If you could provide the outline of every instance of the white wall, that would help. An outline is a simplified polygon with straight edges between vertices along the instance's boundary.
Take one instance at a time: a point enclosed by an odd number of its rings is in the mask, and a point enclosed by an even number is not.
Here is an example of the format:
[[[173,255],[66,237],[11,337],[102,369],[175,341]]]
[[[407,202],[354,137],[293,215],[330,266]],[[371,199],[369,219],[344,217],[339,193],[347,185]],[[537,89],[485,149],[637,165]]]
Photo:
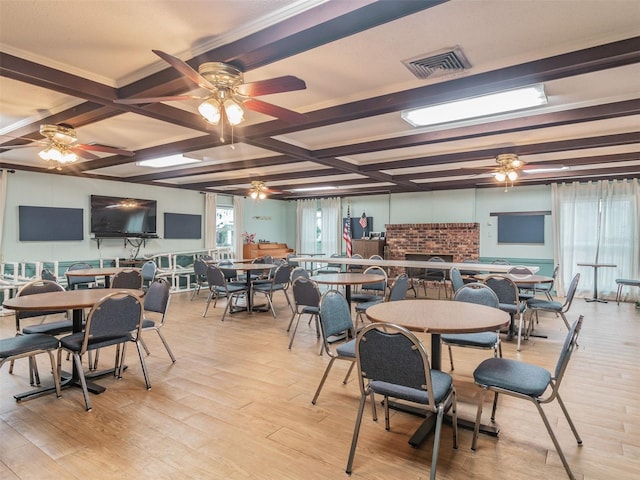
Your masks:
[[[1,254],[4,261],[16,261],[89,260],[128,257],[132,247],[125,247],[122,239],[107,239],[102,241],[99,250],[97,241],[90,238],[90,194],[149,199],[157,200],[157,231],[161,238],[164,230],[164,212],[196,214],[204,216],[204,195],[197,192],[168,188],[130,184],[121,182],[87,179],[76,177],[18,171],[8,177],[5,223]],[[82,208],[84,212],[84,241],[35,242],[19,242],[18,237],[18,209],[19,205],[71,208]],[[140,248],[140,255],[173,251],[197,250],[204,247],[204,240],[174,240],[152,239],[147,241],[146,246]]]
[[[505,192],[504,188],[472,189],[384,195],[352,197],[343,202],[343,217],[346,217],[347,202],[350,207],[352,217],[359,218],[364,212],[373,219],[373,231],[383,231],[388,223],[398,224],[407,223],[448,223],[471,222],[480,224],[480,257],[528,258],[537,259],[553,259],[552,226],[551,215],[545,216],[545,245],[498,245],[497,240],[497,219],[489,214],[493,212],[545,211],[551,210],[551,190],[549,186],[516,186]]]

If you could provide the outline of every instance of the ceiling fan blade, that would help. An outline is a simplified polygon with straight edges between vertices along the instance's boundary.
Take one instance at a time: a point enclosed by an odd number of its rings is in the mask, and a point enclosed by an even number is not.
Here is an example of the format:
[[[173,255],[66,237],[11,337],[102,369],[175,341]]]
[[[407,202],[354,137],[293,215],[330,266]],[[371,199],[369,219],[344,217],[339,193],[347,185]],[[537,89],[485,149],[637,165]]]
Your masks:
[[[258,96],[306,89],[306,83],[302,80],[294,76],[288,75],[270,79],[242,84],[236,88],[240,94],[250,96]]]
[[[262,101],[254,98],[250,98],[242,103],[245,107],[251,110],[278,118],[286,122],[291,123],[303,122],[307,119],[306,115]]]
[[[30,143],[32,144],[16,145],[0,145],[0,150],[10,150],[24,148],[41,148],[45,145],[37,143],[36,143]]]
[[[96,160],[100,158],[99,156],[92,153],[88,151],[78,148],[80,146],[74,146],[74,147],[70,149],[77,155],[82,158],[86,160]]]
[[[520,168],[520,170],[525,171],[529,171],[533,172],[540,171],[540,172],[547,171],[563,170],[568,169],[566,165],[558,163],[544,162],[538,163],[528,163]]]
[[[164,52],[157,50],[151,50],[157,55],[186,77],[199,86],[210,90],[214,90],[215,86],[202,76],[199,73],[186,63],[178,58]]]
[[[131,157],[135,155],[134,152],[125,149],[121,149],[113,147],[103,145],[95,144],[80,144],[72,147],[72,150],[87,151],[95,151]]]
[[[124,104],[138,104],[155,103],[173,101],[178,101],[198,99],[202,99],[203,97],[188,95],[179,95],[175,96],[157,97],[139,98],[117,99],[113,103]]]

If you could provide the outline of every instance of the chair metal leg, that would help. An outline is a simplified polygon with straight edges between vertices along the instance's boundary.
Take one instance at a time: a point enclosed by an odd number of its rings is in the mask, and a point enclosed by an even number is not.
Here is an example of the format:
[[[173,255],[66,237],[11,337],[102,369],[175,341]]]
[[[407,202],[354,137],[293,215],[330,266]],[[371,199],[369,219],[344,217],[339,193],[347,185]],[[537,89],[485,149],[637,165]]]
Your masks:
[[[332,357],[329,363],[326,368],[320,383],[317,389],[313,398],[312,403],[312,404],[316,405],[317,399],[329,373],[333,364],[336,359],[336,357]]]
[[[361,423],[366,399],[366,395],[361,395],[353,436],[350,451],[347,465],[345,470],[347,474],[351,475],[353,462],[354,457]]]
[[[571,480],[575,480],[575,478],[566,459],[558,441],[553,431],[546,415],[539,402],[535,401],[534,402],[537,408],[548,432],[559,456],[568,475]]]
[[[56,361],[54,358],[53,352],[50,350],[47,352],[50,358],[51,365],[52,369],[52,374],[57,398],[61,398],[60,377]]]
[[[385,428],[388,432],[390,429],[389,408],[389,400],[388,396],[384,396],[384,403],[385,423]]]
[[[172,363],[173,363],[177,362],[164,336],[158,327],[155,330],[158,334],[164,346],[172,361]],[[142,345],[145,349],[146,351],[146,346],[144,343],[143,339],[141,337],[140,341]]]
[[[452,350],[451,345],[448,345],[448,350],[450,362],[451,367],[451,371],[455,370],[454,369],[454,366],[452,356]]]
[[[293,331],[291,334],[290,343],[289,341],[288,349],[291,349],[294,339],[298,326],[300,320],[301,314],[298,314],[297,316],[297,320],[294,327]],[[294,317],[296,316],[294,313]],[[289,331],[289,330],[290,329],[286,330]],[[293,322],[293,317],[292,320]]]
[[[520,351],[522,334],[524,312],[520,312],[519,315],[518,335],[517,342],[517,349],[518,353]]]
[[[140,340],[147,356],[151,355],[150,354],[150,352],[143,339],[141,338]],[[159,330],[158,333],[160,333]]]
[[[430,476],[430,480],[436,480],[436,475],[437,461],[439,450],[440,438],[442,425],[443,421],[444,412],[444,408],[441,404],[437,410],[437,416],[435,429],[434,436],[434,443],[431,464]]]
[[[86,411],[91,411],[92,407],[91,408],[91,403],[89,397],[87,386],[80,355],[74,352],[73,353],[73,360],[76,366],[80,380],[86,407]]]
[[[477,440],[479,432],[479,428],[481,424],[481,417],[483,409],[483,405],[485,394],[488,390],[485,388],[483,388],[480,393],[478,403],[475,422],[474,431],[472,439],[472,443],[471,448],[474,452],[477,448]]]
[[[353,361],[347,372],[343,381],[343,384],[347,384],[350,376],[354,367],[355,367],[356,363],[357,362]]]
[[[147,390],[151,389],[151,385],[150,382],[147,368],[146,363],[144,359],[143,350],[140,340],[136,341],[136,343],[137,349],[144,376]]]
[[[565,405],[558,393],[556,393],[556,397],[561,408],[562,409],[566,419],[574,435],[578,444],[578,445],[582,446],[582,441],[573,422],[570,417]]]

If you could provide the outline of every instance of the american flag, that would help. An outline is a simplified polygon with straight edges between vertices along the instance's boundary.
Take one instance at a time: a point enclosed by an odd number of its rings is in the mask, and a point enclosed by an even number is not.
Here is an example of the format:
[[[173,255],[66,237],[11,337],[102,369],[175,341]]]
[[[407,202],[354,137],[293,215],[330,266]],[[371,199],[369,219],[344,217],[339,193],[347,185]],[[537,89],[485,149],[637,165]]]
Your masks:
[[[343,238],[346,243],[346,251],[347,257],[352,257],[352,243],[350,227],[351,220],[350,215],[350,210],[348,206],[347,211],[347,219],[346,219],[343,231]]]
[[[366,215],[363,211],[363,213],[360,219],[359,218],[359,223],[363,229],[366,229],[368,224]]]

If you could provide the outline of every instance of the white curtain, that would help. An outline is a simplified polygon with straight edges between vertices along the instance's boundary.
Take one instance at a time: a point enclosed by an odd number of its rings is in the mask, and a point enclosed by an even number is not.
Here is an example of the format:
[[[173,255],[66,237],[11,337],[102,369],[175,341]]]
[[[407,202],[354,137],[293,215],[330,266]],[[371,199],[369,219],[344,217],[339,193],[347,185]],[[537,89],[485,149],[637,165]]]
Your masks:
[[[243,258],[243,239],[242,235],[243,231],[243,213],[244,197],[240,196],[233,196],[234,218],[234,237],[235,249],[234,258],[241,259]]]
[[[618,265],[614,268],[604,267],[598,269],[598,297],[614,299],[616,287],[615,278],[640,278],[640,242],[638,241],[640,229],[640,191],[638,180],[606,181],[552,185],[553,222],[554,226],[554,261],[560,265],[560,273],[556,287],[559,295],[564,295],[566,287],[575,273],[580,272],[581,277],[576,296],[592,297],[594,282],[594,269],[590,267],[578,267],[576,263],[605,263]]]
[[[321,199],[321,213],[322,225],[321,230],[323,254],[328,255],[342,252],[341,237],[342,228],[341,221],[341,202],[340,198],[334,197],[332,198]]]
[[[216,248],[216,223],[217,195],[214,193],[205,193],[205,249],[212,249]]]
[[[2,242],[4,231],[4,222],[6,206],[7,186],[8,173],[6,170],[0,169],[0,260],[4,258],[3,253],[2,246]]]
[[[311,254],[316,253],[317,207],[317,202],[315,199],[297,200],[297,221],[298,229],[296,237],[296,252],[299,254]]]

